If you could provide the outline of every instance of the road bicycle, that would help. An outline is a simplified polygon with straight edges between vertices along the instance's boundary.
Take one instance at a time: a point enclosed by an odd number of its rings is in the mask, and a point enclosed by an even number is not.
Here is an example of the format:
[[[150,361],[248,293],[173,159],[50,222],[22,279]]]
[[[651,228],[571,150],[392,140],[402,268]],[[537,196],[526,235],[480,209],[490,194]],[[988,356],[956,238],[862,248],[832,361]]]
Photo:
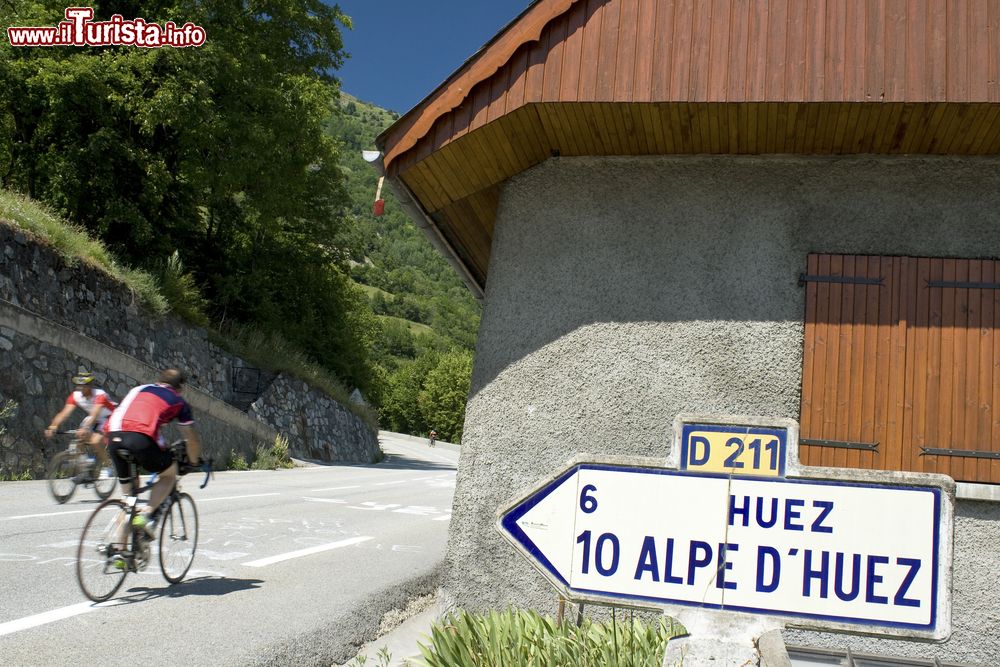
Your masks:
[[[80,443],[76,436],[78,430],[68,430],[55,434],[73,436],[66,450],[58,453],[54,456],[47,469],[47,477],[50,492],[59,504],[66,503],[73,495],[78,485],[92,486],[100,499],[107,499],[113,492],[117,483],[117,477],[113,470],[105,471],[101,466],[93,451],[93,446],[86,442]],[[89,437],[89,431],[85,435]]]
[[[198,516],[193,498],[179,489],[179,479],[159,508],[156,529],[159,538],[150,537],[144,528],[132,524],[139,511],[139,496],[153,487],[151,482],[140,488],[137,466],[127,452],[120,452],[129,462],[133,493],[125,498],[105,500],[94,511],[85,524],[77,551],[76,568],[78,582],[84,594],[94,602],[106,601],[118,591],[128,573],[143,570],[153,557],[153,541],[157,542],[156,556],[163,576],[172,585],[184,579],[194,559],[198,537]],[[211,458],[198,469],[188,465],[184,440],[171,444],[171,451],[182,475],[199,469],[206,473],[200,488],[205,488],[212,473]]]

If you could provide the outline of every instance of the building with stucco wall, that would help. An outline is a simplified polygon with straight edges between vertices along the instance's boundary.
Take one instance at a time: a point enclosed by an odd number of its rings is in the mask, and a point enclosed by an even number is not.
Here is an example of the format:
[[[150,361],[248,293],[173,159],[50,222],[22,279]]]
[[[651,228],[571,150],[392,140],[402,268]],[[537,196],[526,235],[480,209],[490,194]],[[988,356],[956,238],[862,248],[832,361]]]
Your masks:
[[[673,444],[673,420],[680,413],[769,416],[801,422],[800,458],[806,465],[944,473],[957,481],[951,638],[942,644],[787,629],[786,643],[847,656],[847,651],[949,664],[1000,665],[1000,247],[1000,4],[984,2],[797,3],[774,0],[538,0],[379,138],[383,168],[404,206],[484,303],[442,590],[448,605],[477,610],[517,605],[554,613],[555,592],[496,531],[496,512],[525,488],[556,471],[577,454],[666,457]]]

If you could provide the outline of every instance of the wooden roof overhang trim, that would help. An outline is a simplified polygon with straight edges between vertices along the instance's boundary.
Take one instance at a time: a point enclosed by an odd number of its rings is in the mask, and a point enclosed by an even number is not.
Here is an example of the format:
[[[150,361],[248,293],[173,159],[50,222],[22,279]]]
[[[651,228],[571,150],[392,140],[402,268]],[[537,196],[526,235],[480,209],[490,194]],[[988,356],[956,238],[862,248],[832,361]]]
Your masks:
[[[1000,0],[897,2],[858,0],[818,3],[790,0],[538,0],[421,103],[378,138],[390,184],[405,192],[476,294],[483,293],[497,199],[502,182],[553,155],[762,154],[1000,154]]]

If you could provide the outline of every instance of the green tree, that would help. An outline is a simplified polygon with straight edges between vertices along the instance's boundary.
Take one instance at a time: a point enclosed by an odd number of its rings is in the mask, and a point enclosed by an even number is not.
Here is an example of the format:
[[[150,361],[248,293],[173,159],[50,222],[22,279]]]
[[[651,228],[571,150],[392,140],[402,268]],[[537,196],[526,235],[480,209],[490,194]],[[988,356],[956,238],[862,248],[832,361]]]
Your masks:
[[[397,319],[385,318],[381,321],[382,327],[377,339],[375,350],[377,362],[386,367],[395,366],[393,358],[414,358],[417,353],[416,340],[409,327],[406,323]]]
[[[463,430],[466,404],[468,397],[472,367],[472,354],[463,350],[455,350],[441,356],[435,366],[425,377],[422,390],[418,393],[418,405],[424,423],[437,431],[443,440],[460,443]]]
[[[197,306],[199,289],[208,300],[205,308],[215,321],[248,323],[278,332],[347,382],[370,392],[376,374],[368,355],[378,327],[365,301],[349,281],[346,260],[351,254],[347,196],[337,143],[325,130],[339,89],[333,73],[344,63],[341,29],[351,23],[338,7],[315,0],[250,0],[206,3],[193,0],[164,2],[97,2],[94,19],[106,19],[115,14],[157,22],[192,22],[205,28],[208,40],[201,48],[0,48],[0,184],[42,200],[65,217],[89,229],[127,263],[167,273],[171,262],[188,270],[176,287]],[[2,25],[53,25],[63,18],[64,2],[0,3]]]
[[[463,350],[471,357],[479,322],[479,306],[451,268],[403,212],[388,189],[381,191],[387,203],[384,215],[376,219],[370,211],[378,174],[360,157],[361,150],[374,148],[374,138],[396,118],[393,114],[344,95],[341,104],[342,112],[331,115],[326,129],[343,144],[342,159],[347,191],[351,193],[354,237],[351,273],[355,281],[381,289],[370,299],[375,312],[429,325],[433,332],[412,337],[415,359],[398,320],[382,318],[384,330],[377,346],[376,362],[385,381],[380,411],[383,424],[395,430],[424,435],[433,427],[457,440],[457,434],[427,420],[462,424],[469,379],[465,376],[460,400],[441,400],[434,393],[453,386],[461,379],[453,378],[432,390],[426,384],[440,358],[456,348]],[[442,414],[424,414],[436,402]]]
[[[414,361],[401,364],[398,369],[389,376],[380,411],[381,421],[392,430],[406,433],[423,434],[429,430],[419,403],[419,396],[431,371],[436,367],[440,355],[432,350],[419,355]]]

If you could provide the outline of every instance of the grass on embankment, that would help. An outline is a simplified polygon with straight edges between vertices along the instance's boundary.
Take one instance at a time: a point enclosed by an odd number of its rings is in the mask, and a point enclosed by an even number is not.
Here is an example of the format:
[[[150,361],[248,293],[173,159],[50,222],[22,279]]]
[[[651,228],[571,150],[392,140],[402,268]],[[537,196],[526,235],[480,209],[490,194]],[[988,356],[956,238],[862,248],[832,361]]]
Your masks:
[[[84,229],[59,218],[40,203],[18,194],[0,188],[0,224],[11,224],[50,246],[71,266],[81,262],[104,272],[135,294],[151,315],[162,316],[175,311],[156,277],[151,273],[121,265],[101,242],[90,237]],[[350,403],[348,389],[330,372],[314,363],[303,353],[276,334],[264,332],[248,326],[233,326],[222,332],[208,328],[211,341],[220,347],[260,367],[276,373],[285,373],[302,380],[345,406],[374,429],[378,429],[377,416],[371,407]]]
[[[105,246],[99,241],[92,239],[82,228],[58,218],[39,203],[21,195],[0,189],[0,220],[19,228],[46,242],[69,264],[84,263],[101,270],[128,287],[154,315],[163,315],[169,311],[169,305],[157,286],[155,277],[147,272],[123,266],[117,262]]]

